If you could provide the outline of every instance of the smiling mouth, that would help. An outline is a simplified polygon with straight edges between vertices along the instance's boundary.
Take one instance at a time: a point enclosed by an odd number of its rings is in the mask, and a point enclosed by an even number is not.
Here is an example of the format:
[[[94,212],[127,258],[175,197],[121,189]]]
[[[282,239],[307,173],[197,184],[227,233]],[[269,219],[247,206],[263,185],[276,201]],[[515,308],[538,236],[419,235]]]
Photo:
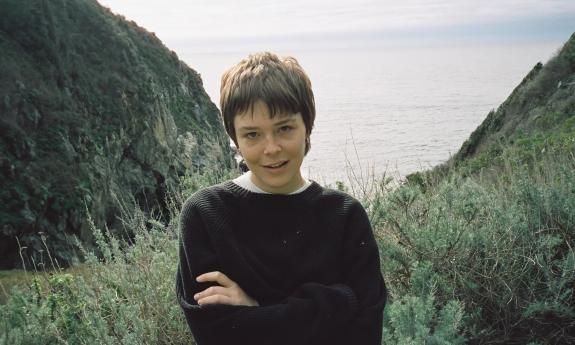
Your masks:
[[[275,169],[280,168],[287,164],[289,162],[286,160],[281,162],[269,165],[264,165],[265,168]]]

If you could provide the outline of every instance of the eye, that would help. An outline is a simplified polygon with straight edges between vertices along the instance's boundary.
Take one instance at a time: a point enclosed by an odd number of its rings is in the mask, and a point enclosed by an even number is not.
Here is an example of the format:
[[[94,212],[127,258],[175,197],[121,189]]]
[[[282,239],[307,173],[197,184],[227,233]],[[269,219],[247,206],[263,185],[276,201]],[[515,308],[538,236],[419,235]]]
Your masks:
[[[294,128],[291,126],[286,125],[281,127],[280,126],[279,131],[281,133],[285,133],[290,131]]]
[[[246,132],[244,135],[245,138],[250,139],[254,139],[258,137],[258,133],[256,132]]]

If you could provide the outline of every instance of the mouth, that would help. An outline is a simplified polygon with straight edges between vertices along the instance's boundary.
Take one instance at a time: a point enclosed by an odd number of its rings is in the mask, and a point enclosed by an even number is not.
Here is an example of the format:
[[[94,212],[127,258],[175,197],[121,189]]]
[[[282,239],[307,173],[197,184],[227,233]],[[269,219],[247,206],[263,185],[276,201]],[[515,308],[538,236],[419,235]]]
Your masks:
[[[267,165],[263,165],[263,167],[270,169],[278,169],[286,165],[289,161],[285,160],[287,161],[282,161]]]

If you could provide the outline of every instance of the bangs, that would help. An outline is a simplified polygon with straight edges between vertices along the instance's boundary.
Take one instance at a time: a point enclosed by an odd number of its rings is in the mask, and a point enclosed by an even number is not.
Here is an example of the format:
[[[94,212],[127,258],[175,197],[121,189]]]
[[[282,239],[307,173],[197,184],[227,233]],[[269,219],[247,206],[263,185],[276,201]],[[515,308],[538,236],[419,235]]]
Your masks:
[[[301,113],[302,105],[297,103],[297,99],[276,91],[280,90],[275,90],[271,89],[272,92],[268,93],[262,92],[252,95],[241,95],[245,97],[238,97],[233,104],[230,104],[230,110],[232,113],[239,114],[247,112],[253,114],[255,102],[262,101],[268,108],[270,112],[270,117],[273,118],[277,115],[289,115],[299,113]]]
[[[304,105],[300,103],[296,94],[297,90],[290,89],[289,85],[282,85],[279,83],[273,83],[268,79],[261,82],[258,80],[251,80],[247,82],[253,85],[247,85],[235,89],[236,93],[230,96],[229,103],[229,111],[234,114],[249,112],[253,113],[254,104],[258,101],[265,103],[269,109],[271,119],[280,114],[291,114],[300,113],[304,110]]]

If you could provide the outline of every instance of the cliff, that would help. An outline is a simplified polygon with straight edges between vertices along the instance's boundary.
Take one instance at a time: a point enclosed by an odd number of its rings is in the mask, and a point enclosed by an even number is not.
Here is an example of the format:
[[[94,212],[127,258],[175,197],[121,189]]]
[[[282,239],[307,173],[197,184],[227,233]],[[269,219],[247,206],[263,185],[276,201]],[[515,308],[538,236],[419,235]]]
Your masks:
[[[483,122],[469,137],[448,164],[457,167],[464,167],[472,173],[487,167],[505,158],[505,152],[513,150],[516,157],[522,160],[527,155],[538,154],[560,150],[570,150],[575,152],[575,34],[573,34],[556,55],[545,64],[537,63],[506,100],[496,111],[491,111]]]
[[[166,189],[178,182],[180,176],[192,172],[200,172],[209,167],[230,168],[234,164],[227,137],[220,120],[218,111],[205,92],[199,74],[188,67],[153,34],[102,7],[94,0],[0,0],[0,253],[0,269],[21,266],[20,249],[26,261],[34,257],[35,264],[47,261],[45,244],[62,266],[77,261],[77,251],[70,239],[72,234],[89,243],[91,237],[86,210],[98,225],[119,229],[118,218],[123,206],[135,203],[147,211],[159,213],[164,209]]]

